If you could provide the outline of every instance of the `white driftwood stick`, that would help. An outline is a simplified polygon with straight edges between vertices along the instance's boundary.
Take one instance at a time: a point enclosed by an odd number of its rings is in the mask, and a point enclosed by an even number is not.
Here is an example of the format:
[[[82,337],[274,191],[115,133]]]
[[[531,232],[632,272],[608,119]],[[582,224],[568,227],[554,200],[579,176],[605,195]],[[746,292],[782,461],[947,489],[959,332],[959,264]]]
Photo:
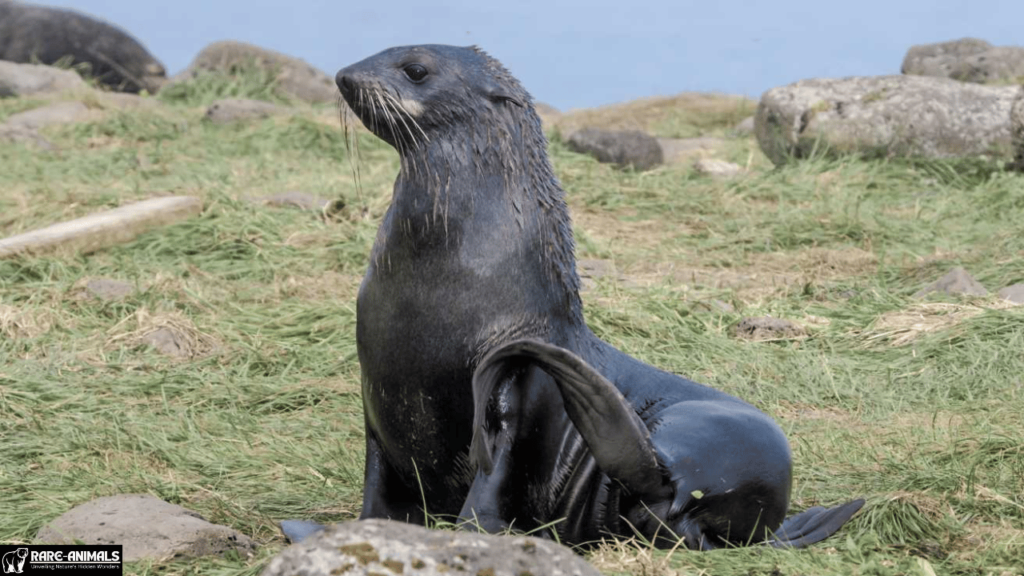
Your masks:
[[[51,252],[70,253],[87,253],[129,241],[149,230],[176,222],[198,214],[202,209],[202,202],[199,198],[178,196],[155,198],[123,206],[110,210],[0,240],[0,258],[23,254],[32,255]]]

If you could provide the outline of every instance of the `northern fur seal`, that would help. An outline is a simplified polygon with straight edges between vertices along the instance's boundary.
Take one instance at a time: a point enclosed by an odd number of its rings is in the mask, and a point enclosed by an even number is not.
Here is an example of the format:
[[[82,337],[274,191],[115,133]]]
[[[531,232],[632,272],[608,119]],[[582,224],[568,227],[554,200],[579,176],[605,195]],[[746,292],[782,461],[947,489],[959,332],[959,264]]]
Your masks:
[[[0,59],[22,63],[37,62],[50,65],[70,56],[73,64],[89,63],[89,75],[101,83],[114,89],[129,92],[139,92],[142,88],[155,93],[166,78],[165,68],[136,40],[119,28],[86,15],[70,10],[27,4],[11,0],[0,0]]]
[[[337,72],[341,94],[365,125],[400,152],[401,166],[390,207],[383,220],[358,297],[357,340],[362,373],[367,445],[362,518],[389,518],[421,523],[427,514],[453,517],[486,530],[553,528],[562,542],[581,545],[608,536],[642,535],[662,546],[674,546],[682,536],[687,547],[699,550],[764,541],[779,546],[804,546],[831,535],[863,505],[861,499],[832,509],[813,508],[784,521],[791,487],[791,455],[785,435],[770,417],[735,397],[641,363],[597,338],[584,323],[568,209],[546,153],[547,144],[529,94],[498,62],[476,47],[427,46],[395,47]],[[283,525],[297,539],[308,526]]]

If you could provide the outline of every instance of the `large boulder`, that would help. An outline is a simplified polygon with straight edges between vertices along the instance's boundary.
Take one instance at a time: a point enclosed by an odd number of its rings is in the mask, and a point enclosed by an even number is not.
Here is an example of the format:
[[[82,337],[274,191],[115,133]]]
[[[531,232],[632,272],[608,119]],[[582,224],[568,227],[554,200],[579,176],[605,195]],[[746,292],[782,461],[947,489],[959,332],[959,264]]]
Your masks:
[[[599,571],[567,548],[551,541],[522,536],[499,536],[472,532],[432,530],[406,523],[383,520],[364,520],[334,525],[289,547],[272,559],[261,576],[329,576],[339,574],[354,576],[377,574],[414,574],[422,576],[462,574],[471,575],[513,576],[532,575],[599,576]]]
[[[983,40],[971,38],[965,38],[959,40],[930,44],[912,46],[906,54],[901,69],[904,74],[943,77],[974,83],[1010,83],[1019,81],[1024,75],[1024,47],[1010,46],[995,47]]]
[[[20,63],[36,62],[49,65],[60,62],[87,66],[88,74],[99,82],[113,89],[127,92],[156,91],[166,79],[165,68],[137,40],[120,28],[76,11],[24,3],[10,0],[0,0],[0,59]]]
[[[881,76],[805,80],[767,91],[762,97],[755,119],[755,134],[764,153],[777,165],[818,152],[933,158],[978,157],[992,159],[1008,159],[1012,157],[1010,126],[1010,109],[1018,90],[1017,86],[988,86],[963,83],[948,79],[917,76]]]
[[[913,45],[906,53],[901,68],[902,74],[941,77],[950,78],[964,58],[990,50],[995,46],[983,40],[972,38],[963,38],[956,40],[929,44]]]
[[[334,81],[333,77],[317,69],[300,59],[246,43],[234,41],[219,41],[206,46],[195,58],[184,72],[175,76],[169,84],[184,81],[204,73],[234,74],[253,67],[260,68],[274,75],[276,86],[282,96],[306,102],[332,103],[337,101],[339,93]]]
[[[44,65],[30,64],[22,64],[0,60],[0,97],[40,96],[53,94],[78,89],[83,89],[87,86],[80,76],[74,72]]]

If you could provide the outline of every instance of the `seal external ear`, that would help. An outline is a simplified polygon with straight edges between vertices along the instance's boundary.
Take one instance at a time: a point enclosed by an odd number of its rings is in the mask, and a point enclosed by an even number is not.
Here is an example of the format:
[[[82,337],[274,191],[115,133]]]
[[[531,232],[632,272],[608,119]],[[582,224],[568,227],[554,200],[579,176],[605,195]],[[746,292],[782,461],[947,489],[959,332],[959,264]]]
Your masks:
[[[508,89],[492,79],[488,78],[486,81],[482,82],[480,87],[487,99],[496,104],[507,102],[514,104],[520,108],[524,107],[523,102],[518,98],[510,93]]]
[[[483,428],[483,412],[495,387],[511,373],[510,360],[525,360],[541,369],[554,379],[561,393],[569,417],[586,442],[600,469],[611,478],[616,480],[634,495],[663,497],[670,491],[646,426],[615,386],[581,358],[569,350],[535,340],[525,339],[512,342],[493,351],[480,363],[474,375],[473,386],[475,404],[474,433],[470,451],[472,460],[478,463],[486,474],[492,469],[488,435]]]

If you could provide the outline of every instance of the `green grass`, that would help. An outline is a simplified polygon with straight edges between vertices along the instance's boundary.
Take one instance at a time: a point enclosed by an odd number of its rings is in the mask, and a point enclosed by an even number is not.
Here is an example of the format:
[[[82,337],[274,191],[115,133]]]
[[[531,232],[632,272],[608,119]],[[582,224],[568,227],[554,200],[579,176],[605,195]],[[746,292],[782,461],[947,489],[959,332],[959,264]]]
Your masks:
[[[0,259],[0,542],[29,542],[43,524],[77,504],[112,493],[148,492],[249,534],[263,545],[254,559],[213,558],[129,566],[134,573],[255,574],[282,545],[274,522],[286,518],[351,520],[361,506],[363,426],[354,336],[356,291],[399,164],[393,151],[361,132],[358,188],[335,110],[303,108],[294,116],[220,127],[202,121],[203,106],[216,95],[259,95],[266,84],[246,76],[240,85],[197,84],[162,98],[163,108],[109,113],[99,121],[47,130],[57,153],[0,142],[0,237],[147,197],[189,193],[205,200],[203,215],[87,257]],[[584,296],[588,322],[599,335],[636,357],[743,397],[779,419],[790,438],[796,464],[792,511],[864,496],[869,504],[837,537],[805,551],[749,549],[670,554],[627,543],[606,545],[589,557],[608,574],[905,574],[1014,575],[1024,570],[1024,309],[999,306],[996,298],[912,300],[911,294],[955,265],[963,265],[992,291],[1024,279],[1024,177],[953,163],[818,159],[773,170],[750,139],[732,141],[726,159],[752,164],[750,174],[729,182],[696,177],[685,165],[636,174],[610,169],[553,142],[551,152],[574,213],[580,256],[611,259],[630,282],[603,280]],[[811,331],[806,339],[755,343],[738,340],[729,331],[742,317],[768,314],[801,322]],[[245,198],[296,189],[344,201],[347,210],[329,221],[316,213],[256,206]],[[194,357],[169,358],[140,343],[139,335],[160,322],[171,323],[192,338]],[[137,290],[123,301],[105,303],[80,296],[84,280],[100,276],[129,281]],[[38,103],[4,99],[0,118]],[[693,124],[693,132],[722,129],[735,119],[729,114],[718,127]],[[717,299],[733,309],[707,306]]]

